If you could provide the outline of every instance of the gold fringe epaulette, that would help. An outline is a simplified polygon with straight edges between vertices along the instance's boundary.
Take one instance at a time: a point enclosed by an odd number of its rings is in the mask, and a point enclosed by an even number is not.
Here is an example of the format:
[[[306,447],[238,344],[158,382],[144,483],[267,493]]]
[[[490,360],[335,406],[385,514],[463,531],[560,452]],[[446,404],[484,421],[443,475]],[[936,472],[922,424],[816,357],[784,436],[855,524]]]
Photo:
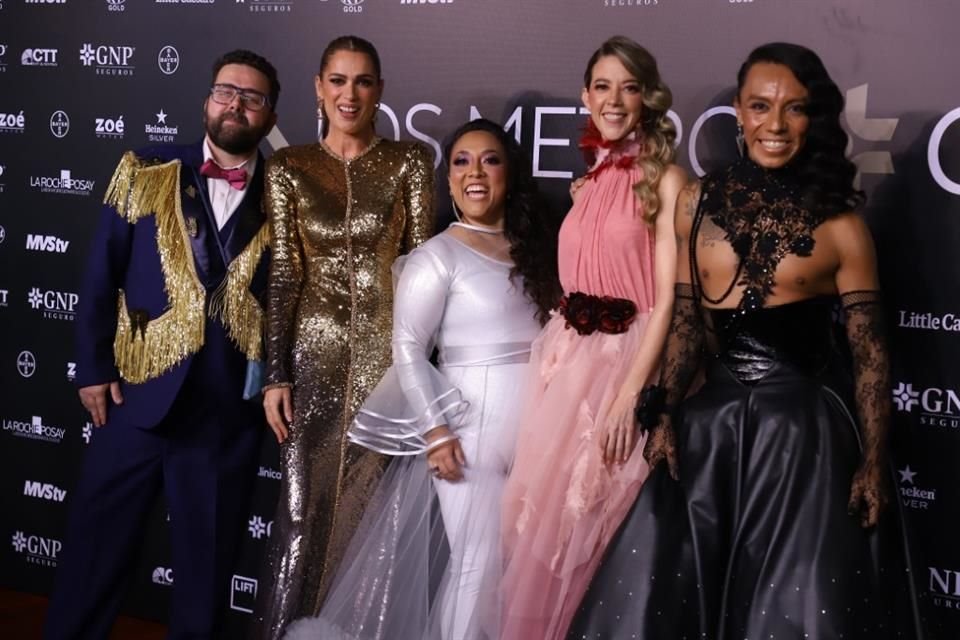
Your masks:
[[[116,364],[124,381],[140,383],[159,376],[202,347],[204,343],[205,304],[205,290],[198,277],[182,213],[180,198],[180,160],[151,165],[128,151],[123,157],[107,190],[105,202],[115,208],[122,217],[133,223],[152,213],[156,220],[156,239],[169,307],[159,318],[142,320],[136,310],[132,315],[127,307],[124,292],[120,291],[118,302],[118,318],[114,349]]]
[[[210,306],[210,315],[223,323],[231,340],[245,353],[248,360],[259,360],[263,358],[263,347],[264,313],[258,301],[251,293],[249,287],[262,255],[269,246],[270,240],[269,226],[265,223],[240,254],[230,264],[225,279],[212,296]]]
[[[179,160],[158,163],[142,160],[131,150],[124,154],[111,179],[104,198],[105,203],[114,207],[120,215],[132,223],[145,216],[169,206],[171,198],[177,197],[181,164]]]

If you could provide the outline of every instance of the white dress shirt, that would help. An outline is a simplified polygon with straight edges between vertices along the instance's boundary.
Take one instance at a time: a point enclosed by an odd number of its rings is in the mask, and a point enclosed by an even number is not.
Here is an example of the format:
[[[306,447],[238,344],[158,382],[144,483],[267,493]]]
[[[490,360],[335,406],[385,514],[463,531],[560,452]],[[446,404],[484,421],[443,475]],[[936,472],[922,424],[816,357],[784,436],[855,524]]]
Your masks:
[[[207,185],[208,193],[219,231],[223,228],[243,199],[257,166],[257,153],[255,152],[250,158],[241,164],[230,167],[220,167],[226,170],[244,168],[247,172],[247,183],[242,190],[235,189],[226,180],[214,178],[207,178]],[[220,166],[214,159],[209,144],[209,139],[205,137],[203,145],[203,161],[211,160]]]

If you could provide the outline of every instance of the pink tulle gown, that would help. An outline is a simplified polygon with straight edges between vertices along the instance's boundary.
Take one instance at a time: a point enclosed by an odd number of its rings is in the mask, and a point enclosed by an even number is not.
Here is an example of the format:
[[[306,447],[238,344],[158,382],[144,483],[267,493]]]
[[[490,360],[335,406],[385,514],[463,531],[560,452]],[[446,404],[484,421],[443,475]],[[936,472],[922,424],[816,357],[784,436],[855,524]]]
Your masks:
[[[502,522],[506,562],[502,588],[502,640],[545,640],[563,637],[607,546],[637,495],[649,471],[639,443],[626,464],[607,466],[602,461],[600,441],[607,414],[636,356],[654,302],[653,231],[644,220],[632,188],[644,175],[634,161],[640,146],[631,140],[617,149],[600,149],[592,172],[560,229],[559,272],[565,295],[575,292],[633,300],[638,314],[625,333],[580,335],[556,312],[534,344],[530,362],[531,378],[520,425],[516,456],[505,490]]]

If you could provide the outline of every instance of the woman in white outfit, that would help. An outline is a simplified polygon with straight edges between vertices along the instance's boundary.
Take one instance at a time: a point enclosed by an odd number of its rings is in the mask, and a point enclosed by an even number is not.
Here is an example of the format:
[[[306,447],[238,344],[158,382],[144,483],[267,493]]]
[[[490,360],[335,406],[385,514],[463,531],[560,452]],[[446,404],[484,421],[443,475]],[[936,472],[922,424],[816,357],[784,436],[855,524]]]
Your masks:
[[[556,225],[541,206],[527,161],[516,142],[492,121],[476,120],[457,129],[444,150],[449,186],[459,220],[411,253],[394,270],[399,273],[394,302],[393,365],[361,409],[350,433],[351,440],[374,450],[397,456],[384,478],[349,549],[318,619],[302,621],[291,628],[287,639],[385,639],[495,640],[498,631],[499,533],[502,488],[513,458],[519,407],[531,343],[560,297],[556,268]],[[435,347],[439,353],[437,368],[428,360]]]

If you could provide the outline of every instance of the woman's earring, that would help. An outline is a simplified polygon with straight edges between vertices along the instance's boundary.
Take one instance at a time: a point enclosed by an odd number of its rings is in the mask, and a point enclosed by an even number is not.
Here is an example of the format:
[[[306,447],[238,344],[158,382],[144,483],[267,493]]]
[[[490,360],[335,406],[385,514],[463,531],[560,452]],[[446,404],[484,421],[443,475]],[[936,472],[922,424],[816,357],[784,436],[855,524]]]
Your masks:
[[[323,103],[321,98],[317,98],[317,107],[316,111],[317,117],[317,137],[319,141],[323,136],[323,122],[324,118]]]
[[[738,154],[742,158],[744,154],[744,136],[742,123],[738,122],[737,125],[736,142],[736,146]]]
[[[378,115],[381,108],[381,104],[382,103],[378,102],[375,105],[375,110],[372,119],[372,124],[376,125]]]

